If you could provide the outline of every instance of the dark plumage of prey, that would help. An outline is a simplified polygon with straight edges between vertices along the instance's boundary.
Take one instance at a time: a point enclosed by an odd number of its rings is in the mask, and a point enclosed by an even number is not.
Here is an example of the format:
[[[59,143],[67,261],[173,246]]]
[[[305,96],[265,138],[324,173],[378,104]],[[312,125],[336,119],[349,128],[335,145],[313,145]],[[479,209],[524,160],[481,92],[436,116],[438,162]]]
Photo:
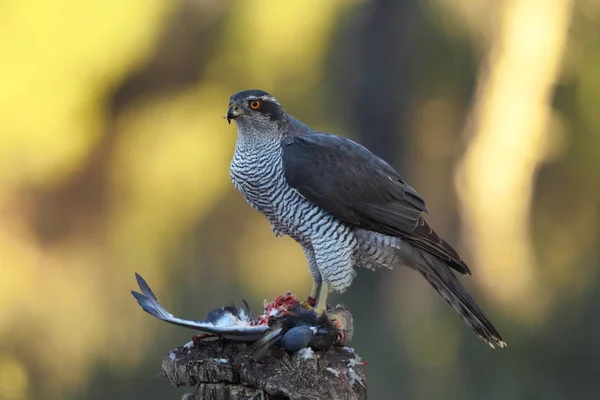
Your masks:
[[[311,297],[316,300],[316,312],[325,312],[330,289],[342,293],[352,284],[357,266],[372,269],[406,266],[418,271],[447,303],[456,311],[477,336],[492,346],[505,344],[500,335],[451,270],[470,276],[470,270],[453,248],[436,234],[422,216],[429,211],[422,197],[385,161],[350,139],[316,131],[289,115],[274,97],[262,90],[246,90],[231,96],[226,119],[235,121],[238,128],[237,141],[230,170],[231,180],[250,206],[266,216],[276,236],[289,235],[304,248],[313,282]]]
[[[282,315],[269,320],[269,330],[253,345],[256,350],[255,357],[259,358],[266,354],[275,345],[280,343],[283,348],[290,353],[293,353],[307,347],[320,351],[325,351],[334,345],[338,335],[338,331],[332,322],[325,313],[318,314],[314,309],[308,309],[299,304],[291,310]]]

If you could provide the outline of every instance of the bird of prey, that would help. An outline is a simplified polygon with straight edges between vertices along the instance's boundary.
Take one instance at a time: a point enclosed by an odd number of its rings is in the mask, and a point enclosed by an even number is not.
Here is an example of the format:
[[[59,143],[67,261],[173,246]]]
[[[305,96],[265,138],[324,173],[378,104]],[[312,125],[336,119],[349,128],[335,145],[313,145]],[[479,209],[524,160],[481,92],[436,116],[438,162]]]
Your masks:
[[[417,270],[461,317],[477,336],[492,346],[505,344],[500,335],[451,270],[470,276],[470,271],[457,252],[432,229],[422,216],[428,211],[424,200],[388,163],[352,140],[332,134],[317,132],[287,113],[273,96],[263,90],[247,90],[231,95],[226,119],[237,123],[237,141],[230,169],[231,180],[250,206],[263,214],[268,220],[275,235],[288,235],[301,245],[306,256],[313,283],[311,298],[316,299],[316,312],[325,313],[330,289],[342,293],[352,284],[357,266],[372,269],[406,266]]]

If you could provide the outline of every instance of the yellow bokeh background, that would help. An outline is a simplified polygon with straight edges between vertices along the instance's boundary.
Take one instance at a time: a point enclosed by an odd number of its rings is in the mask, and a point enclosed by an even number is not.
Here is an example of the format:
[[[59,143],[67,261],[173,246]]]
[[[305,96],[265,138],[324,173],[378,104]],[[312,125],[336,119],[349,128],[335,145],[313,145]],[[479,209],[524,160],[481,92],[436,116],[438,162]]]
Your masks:
[[[600,352],[600,341],[594,338],[600,290],[600,133],[600,4],[592,0],[518,1],[479,2],[443,0],[227,1],[201,0],[104,2],[5,0],[0,9],[0,399],[176,398],[180,393],[156,376],[162,354],[185,341],[191,332],[162,324],[143,313],[128,292],[135,288],[134,271],[145,277],[167,308],[184,317],[200,318],[213,308],[245,297],[256,307],[286,290],[307,294],[311,284],[302,250],[290,238],[274,238],[265,219],[249,208],[230,184],[228,171],[237,131],[222,120],[231,93],[259,87],[276,95],[289,112],[315,128],[347,136],[382,152],[429,202],[431,224],[463,253],[474,274],[466,283],[509,342],[508,350],[492,353],[478,342],[417,275],[408,271],[362,271],[350,291],[333,299],[349,304],[355,314],[357,350],[371,363],[367,370],[372,398],[481,398],[490,390],[495,398],[548,397],[548,393],[588,398],[600,388],[589,372],[597,363],[590,354]]]

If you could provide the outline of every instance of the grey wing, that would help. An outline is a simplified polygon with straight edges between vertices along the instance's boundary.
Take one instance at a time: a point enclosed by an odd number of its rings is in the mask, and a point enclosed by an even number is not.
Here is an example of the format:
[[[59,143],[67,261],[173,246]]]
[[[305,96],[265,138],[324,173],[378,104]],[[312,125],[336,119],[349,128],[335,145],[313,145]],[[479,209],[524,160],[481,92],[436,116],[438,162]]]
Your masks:
[[[309,134],[283,137],[282,143],[284,172],[287,183],[307,199],[342,221],[387,235],[401,237],[413,245],[447,261],[452,268],[464,274],[470,274],[470,270],[453,248],[436,234],[421,215],[428,212],[424,199],[387,163],[364,147],[346,138],[330,134],[313,132]]]
[[[268,329],[261,338],[256,341],[253,345],[253,347],[255,350],[254,358],[259,359],[265,355],[268,351],[281,341],[282,336],[283,338],[284,332],[283,327],[281,323],[277,323]]]
[[[169,323],[237,340],[244,341],[253,342],[259,339],[268,328],[267,326],[253,326],[241,323],[238,324],[232,323],[234,319],[229,308],[225,307],[211,312],[206,320],[200,321],[183,319],[176,317],[165,309],[159,302],[147,283],[140,275],[136,273],[136,279],[143,294],[133,291],[131,292],[144,311],[153,316],[159,319]],[[220,310],[221,317],[218,316]]]

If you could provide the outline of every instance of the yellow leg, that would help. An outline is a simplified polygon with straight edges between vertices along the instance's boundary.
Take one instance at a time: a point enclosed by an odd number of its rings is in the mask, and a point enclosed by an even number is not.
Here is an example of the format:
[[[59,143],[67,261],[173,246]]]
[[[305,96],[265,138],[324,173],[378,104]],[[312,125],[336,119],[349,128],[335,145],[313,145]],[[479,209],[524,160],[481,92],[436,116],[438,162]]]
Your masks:
[[[315,308],[315,311],[319,314],[325,313],[327,308],[327,302],[329,294],[330,288],[330,283],[328,282],[323,282],[320,287],[317,299],[317,304]]]
[[[313,284],[310,296],[311,297],[315,299],[318,299],[319,293],[322,285],[320,284],[322,283],[317,283],[313,281]]]

